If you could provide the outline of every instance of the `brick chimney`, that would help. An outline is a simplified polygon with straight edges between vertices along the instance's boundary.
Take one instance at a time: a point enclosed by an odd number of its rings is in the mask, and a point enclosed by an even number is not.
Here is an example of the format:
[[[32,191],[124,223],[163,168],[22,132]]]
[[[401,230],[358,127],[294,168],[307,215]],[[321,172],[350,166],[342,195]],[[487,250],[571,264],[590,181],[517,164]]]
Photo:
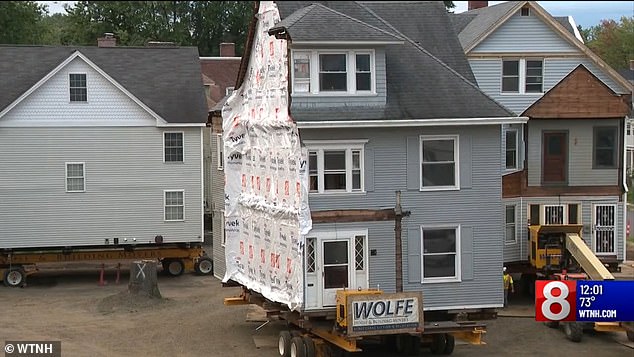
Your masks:
[[[235,57],[235,43],[221,43],[220,46],[220,57]]]
[[[473,10],[481,8],[489,6],[488,5],[488,1],[468,1],[468,11]]]
[[[104,37],[99,38],[97,39],[98,43],[98,47],[116,47],[116,38],[115,38],[113,33],[104,33]]]

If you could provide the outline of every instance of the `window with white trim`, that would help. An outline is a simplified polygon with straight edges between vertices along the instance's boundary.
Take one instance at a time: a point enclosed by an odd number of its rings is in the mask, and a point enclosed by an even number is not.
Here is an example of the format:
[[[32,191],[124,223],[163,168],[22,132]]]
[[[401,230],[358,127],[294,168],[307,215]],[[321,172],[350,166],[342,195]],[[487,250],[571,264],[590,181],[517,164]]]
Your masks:
[[[233,93],[234,89],[234,87],[232,86],[228,87],[226,87],[225,90],[225,96],[231,95]]]
[[[375,93],[375,77],[374,50],[311,50],[299,50],[293,52],[293,69],[292,74],[293,94],[346,94],[350,95],[359,94],[367,95]]]
[[[87,102],[87,85],[86,74],[82,73],[83,74],[77,73],[69,73],[69,80],[70,102]]]
[[[505,215],[505,226],[506,230],[505,239],[505,243],[516,243],[516,205],[507,205]]]
[[[420,136],[420,190],[427,190],[459,189],[459,158],[458,135],[450,136]]]
[[[364,187],[364,141],[355,143],[349,142],[304,141],[309,153],[309,189],[311,193],[344,192],[364,192]]]
[[[183,132],[164,132],[164,162],[183,162],[184,145],[183,140]]]
[[[543,220],[541,220],[544,225],[561,225],[566,224],[567,220],[566,219],[566,205],[543,205],[542,213],[543,215]]]
[[[506,169],[518,169],[518,130],[514,129],[510,129],[506,131],[506,165]]]
[[[618,129],[615,125],[611,127],[594,127],[594,139],[593,143],[594,149],[593,165],[595,169],[604,168],[617,168],[618,154],[617,155],[618,137]]]
[[[543,93],[543,59],[504,59],[502,63],[501,93],[515,93],[519,94],[536,93]]]
[[[452,227],[421,227],[422,267],[422,272],[423,282],[431,282],[458,281],[460,276],[460,240],[459,227],[454,226]]]
[[[316,238],[312,237],[307,237],[306,240],[306,272],[309,273],[315,273],[316,269],[316,261],[315,252]]]
[[[65,162],[66,180],[66,192],[85,192],[85,166],[83,162]]]
[[[216,138],[216,143],[217,165],[217,169],[219,170],[223,170],[224,166],[224,145],[223,138],[221,133],[217,134],[215,134]]]
[[[184,190],[175,190],[173,191],[164,191],[164,217],[165,221],[184,221]]]

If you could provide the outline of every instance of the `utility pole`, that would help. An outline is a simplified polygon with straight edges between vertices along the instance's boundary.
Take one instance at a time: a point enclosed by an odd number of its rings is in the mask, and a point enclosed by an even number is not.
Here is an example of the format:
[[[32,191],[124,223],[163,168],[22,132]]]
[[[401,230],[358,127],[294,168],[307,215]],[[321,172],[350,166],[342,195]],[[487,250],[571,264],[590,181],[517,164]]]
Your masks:
[[[394,211],[395,215],[395,264],[396,288],[396,292],[403,292],[402,271],[403,266],[402,259],[402,218],[410,215],[410,211],[403,211],[401,204],[401,192],[396,190],[396,203]]]

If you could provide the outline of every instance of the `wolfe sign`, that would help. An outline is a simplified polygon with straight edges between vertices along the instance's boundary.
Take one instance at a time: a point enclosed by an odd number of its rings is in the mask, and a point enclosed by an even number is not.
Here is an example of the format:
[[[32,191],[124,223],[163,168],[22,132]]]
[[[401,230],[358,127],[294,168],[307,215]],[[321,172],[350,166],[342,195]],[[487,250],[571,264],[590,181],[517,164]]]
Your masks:
[[[423,328],[423,306],[422,293],[418,292],[411,292],[407,293],[387,293],[375,295],[356,295],[348,297],[347,315],[348,337],[368,335],[421,332]]]

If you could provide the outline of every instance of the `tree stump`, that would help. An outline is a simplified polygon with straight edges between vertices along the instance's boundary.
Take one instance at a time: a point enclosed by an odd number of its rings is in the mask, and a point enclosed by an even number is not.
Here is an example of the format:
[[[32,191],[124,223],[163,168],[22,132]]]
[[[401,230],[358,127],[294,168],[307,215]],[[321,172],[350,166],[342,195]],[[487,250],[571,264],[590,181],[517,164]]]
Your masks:
[[[131,264],[130,271],[130,278],[128,288],[128,292],[131,294],[161,299],[162,297],[158,287],[157,264],[155,260],[143,260],[141,261],[135,261]]]

